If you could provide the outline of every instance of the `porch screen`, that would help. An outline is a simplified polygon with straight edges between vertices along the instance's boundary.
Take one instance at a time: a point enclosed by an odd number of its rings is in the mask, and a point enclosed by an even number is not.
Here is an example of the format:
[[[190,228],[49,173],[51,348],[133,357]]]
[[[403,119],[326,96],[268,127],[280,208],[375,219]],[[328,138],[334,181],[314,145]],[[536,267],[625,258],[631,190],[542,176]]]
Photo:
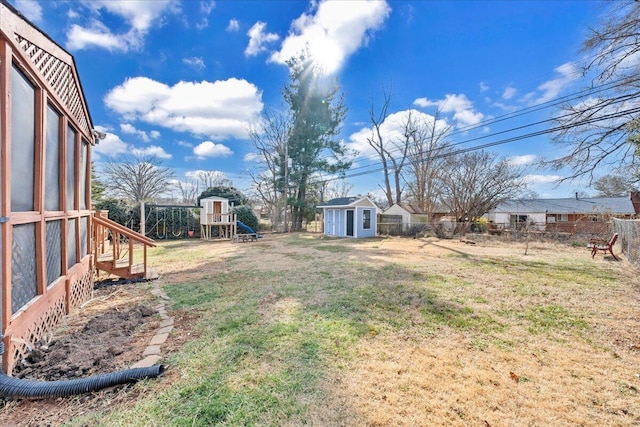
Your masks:
[[[89,228],[89,217],[83,217],[79,219],[80,221],[80,252],[81,260],[87,253],[88,230]]]
[[[45,185],[45,210],[50,211],[58,211],[62,210],[60,206],[60,157],[59,128],[60,120],[60,116],[55,109],[48,105],[47,111],[46,124],[46,141]]]
[[[77,239],[76,225],[77,219],[68,219],[67,234],[67,267],[70,268],[77,263],[76,248],[77,247],[76,243]]]
[[[80,156],[79,169],[78,173],[79,177],[79,189],[80,209],[83,210],[87,209],[86,187],[87,169],[87,152],[88,144],[83,140],[81,145]]]
[[[76,132],[70,127],[68,127],[66,144],[67,158],[66,190],[67,191],[66,204],[66,210],[68,211],[76,209],[75,204],[75,141]]]
[[[11,277],[11,294],[12,314],[16,312],[37,295],[36,266],[36,258],[34,255],[36,251],[35,227],[34,223],[13,226],[12,258]]]
[[[62,240],[62,220],[56,220],[46,222],[46,257],[47,285],[50,285],[61,276],[62,260],[61,261],[62,248],[61,244]]]
[[[11,201],[11,212],[34,211],[35,137],[35,90],[33,86],[14,64],[11,75]]]

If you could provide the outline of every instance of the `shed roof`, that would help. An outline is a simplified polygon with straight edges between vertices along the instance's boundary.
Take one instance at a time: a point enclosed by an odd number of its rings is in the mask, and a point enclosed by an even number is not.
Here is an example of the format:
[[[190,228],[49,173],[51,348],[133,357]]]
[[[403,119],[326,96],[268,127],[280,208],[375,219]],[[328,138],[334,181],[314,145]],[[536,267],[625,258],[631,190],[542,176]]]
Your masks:
[[[627,196],[622,197],[610,197],[576,198],[535,199],[510,200],[500,203],[494,210],[495,213],[538,213],[567,214],[582,213],[586,214],[603,213],[633,215],[635,212],[631,199]]]
[[[367,201],[372,207],[376,207],[375,203],[374,203],[366,196],[352,196],[346,197],[335,198],[323,203],[323,204],[316,206],[319,208],[330,207],[334,208],[339,207],[348,207],[353,206],[357,204],[361,201]]]

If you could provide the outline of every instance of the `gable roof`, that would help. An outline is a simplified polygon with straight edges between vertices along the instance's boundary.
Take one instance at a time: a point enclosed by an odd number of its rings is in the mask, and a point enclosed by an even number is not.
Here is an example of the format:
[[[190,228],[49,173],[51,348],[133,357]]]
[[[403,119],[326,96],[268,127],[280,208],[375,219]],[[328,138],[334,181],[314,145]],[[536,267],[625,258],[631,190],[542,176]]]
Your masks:
[[[316,206],[319,208],[326,208],[349,207],[357,205],[362,201],[365,201],[373,207],[378,208],[367,196],[353,196],[349,197],[345,197],[335,198]]]
[[[417,206],[407,203],[400,203],[399,206],[401,207],[409,213],[412,214],[427,214],[422,209]]]
[[[496,213],[531,213],[570,214],[580,213],[585,214],[603,213],[633,215],[635,212],[633,204],[631,200],[627,195],[623,197],[605,197],[583,198],[534,199],[510,200],[501,203],[492,211]]]
[[[61,108],[67,117],[75,124],[77,128],[91,144],[95,144],[95,138],[92,121],[76,66],[74,57],[47,34],[31,22],[6,0],[0,0],[0,30],[3,36],[12,47],[12,54],[21,59],[24,64],[28,64],[30,73],[46,89],[51,100],[56,100],[56,108]]]

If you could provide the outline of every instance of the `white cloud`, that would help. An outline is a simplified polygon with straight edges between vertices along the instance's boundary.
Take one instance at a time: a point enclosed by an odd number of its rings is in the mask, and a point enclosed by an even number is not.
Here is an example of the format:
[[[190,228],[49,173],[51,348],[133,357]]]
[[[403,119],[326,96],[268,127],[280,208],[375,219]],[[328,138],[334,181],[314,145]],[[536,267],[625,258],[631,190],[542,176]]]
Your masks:
[[[106,134],[105,138],[99,141],[97,145],[92,148],[92,153],[96,155],[96,159],[103,156],[110,157],[116,157],[122,154],[125,154],[129,152],[129,148],[127,144],[120,139],[119,136],[109,132],[107,128],[100,126],[95,126],[95,129]]]
[[[110,51],[127,51],[129,47],[124,37],[119,36],[112,34],[108,28],[98,21],[93,21],[88,29],[75,24],[71,26],[67,33],[67,47],[71,50],[80,50],[89,47],[97,47],[106,49]]]
[[[480,82],[479,85],[480,92],[485,92],[489,90],[491,88],[484,82]]]
[[[119,136],[115,134],[108,128],[101,126],[94,126],[97,131],[105,133],[106,137],[102,140],[98,141],[98,144],[91,151],[95,154],[96,159],[107,157],[115,158],[121,155],[130,154],[154,157],[165,159],[169,159],[173,157],[161,147],[157,146],[150,146],[142,148],[138,148],[121,140]],[[142,131],[139,131],[129,124],[121,124],[120,127],[122,132],[135,134]],[[148,134],[155,134],[159,136],[158,132],[153,131]]]
[[[524,181],[530,184],[545,184],[556,183],[563,178],[563,176],[557,175],[547,175],[532,174],[524,176]]]
[[[542,84],[536,88],[543,93],[535,99],[531,99],[537,95],[534,93],[530,93],[525,96],[524,100],[528,102],[531,105],[535,105],[550,101],[554,99],[567,87],[572,83],[581,77],[581,75],[577,67],[574,63],[569,62],[558,67],[554,70],[559,76],[553,79],[549,80]]]
[[[385,143],[385,147],[392,152],[395,150],[395,144],[400,141],[404,141],[404,127],[410,115],[412,120],[418,123],[433,123],[435,118],[431,115],[413,109],[390,113],[380,127],[380,132]],[[374,150],[367,141],[367,138],[371,138],[373,134],[372,128],[364,127],[349,136],[349,141],[345,143],[349,149],[357,151],[359,158],[378,159],[378,156]],[[444,131],[448,126],[446,120],[440,119],[436,123],[436,130]]]
[[[292,23],[288,36],[283,42],[280,51],[275,52],[270,56],[270,61],[283,64],[291,58],[299,54],[308,47],[314,59],[326,74],[332,74],[338,71],[349,56],[358,50],[361,46],[366,45],[373,32],[381,27],[392,10],[386,1],[366,0],[322,1],[312,3],[312,10],[309,14],[304,13]]]
[[[256,162],[261,160],[261,156],[257,153],[250,152],[250,153],[245,154],[243,160],[247,162]]]
[[[131,151],[134,155],[139,155],[145,157],[153,157],[161,159],[168,159],[172,158],[172,155],[168,153],[161,147],[152,145],[148,147],[142,148],[132,148]]]
[[[521,166],[528,165],[533,163],[537,160],[537,156],[533,154],[526,154],[528,155],[515,156],[508,158],[509,163],[515,166]]]
[[[201,29],[208,27],[209,23],[208,18],[216,5],[215,1],[201,1],[200,6],[201,20],[197,25],[196,23],[196,28]]]
[[[193,171],[188,171],[184,174],[186,178],[198,181],[203,175],[206,177],[211,177],[213,181],[213,179],[222,181],[223,180],[228,179],[227,175],[223,171],[201,170],[191,170]]]
[[[279,39],[278,35],[274,33],[269,33],[265,32],[266,23],[258,21],[251,27],[247,33],[249,37],[249,42],[244,52],[245,56],[254,56],[267,49],[266,45]]]
[[[159,19],[167,10],[171,11],[175,0],[130,1],[94,0],[94,1],[80,3],[88,9],[88,13],[93,13],[95,17],[91,19],[89,25],[85,27],[75,24],[67,31],[67,47],[72,50],[78,50],[93,47],[102,48],[112,51],[121,51],[140,50],[144,44],[144,39],[152,25],[160,21]],[[129,28],[125,32],[117,34],[113,32],[99,19],[104,12],[121,18]]]
[[[240,27],[239,21],[235,19],[231,19],[228,24],[226,28],[226,31],[229,32],[235,32],[239,31]]]
[[[506,87],[502,95],[502,98],[506,100],[508,100],[510,99],[516,94],[517,90],[516,88],[509,86],[507,87]]]
[[[158,138],[161,134],[157,131],[152,131],[148,133],[144,131],[135,128],[132,124],[128,123],[122,123],[120,125],[120,129],[123,133],[135,135],[143,141],[148,142],[153,138]]]
[[[481,122],[486,117],[482,113],[474,111],[472,102],[463,94],[447,94],[443,100],[431,101],[426,98],[417,98],[414,102],[415,105],[422,107],[436,106],[442,113],[453,113],[453,119],[457,122],[459,127],[472,126]]]
[[[15,0],[15,7],[29,20],[35,23],[40,23],[42,20],[42,8],[39,2],[35,0]]]
[[[232,137],[242,139],[247,139],[249,125],[256,121],[263,107],[261,93],[256,86],[246,81],[233,78],[224,81],[208,82],[187,82],[181,81],[172,86],[144,77],[129,78],[122,84],[112,89],[104,98],[105,104],[128,121],[140,120],[151,124],[165,127],[180,132],[188,132],[195,135],[205,135],[214,140],[220,140]]]
[[[183,58],[183,63],[192,67],[197,70],[202,70],[207,67],[206,66],[202,57],[192,57],[188,58]]]
[[[217,144],[211,141],[205,141],[193,148],[194,154],[200,159],[220,157],[228,157],[234,153],[226,146],[222,144]]]

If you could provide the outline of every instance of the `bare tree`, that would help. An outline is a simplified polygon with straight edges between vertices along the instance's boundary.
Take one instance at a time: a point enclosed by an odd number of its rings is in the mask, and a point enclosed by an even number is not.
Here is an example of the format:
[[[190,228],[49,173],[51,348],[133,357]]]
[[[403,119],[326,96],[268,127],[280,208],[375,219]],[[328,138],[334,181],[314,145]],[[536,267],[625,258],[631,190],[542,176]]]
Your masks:
[[[144,204],[151,201],[170,190],[170,182],[174,177],[174,173],[170,168],[162,166],[160,161],[153,157],[138,155],[134,155],[118,161],[109,162],[103,167],[103,171],[108,180],[105,185],[114,196],[140,204],[141,214],[141,226],[140,233],[145,235],[145,227]]]
[[[184,182],[180,181],[178,183],[178,188],[180,192],[182,200],[182,203],[189,205],[196,206],[197,202],[198,195],[200,194],[199,189],[199,183],[196,181],[188,180]]]
[[[353,189],[353,185],[342,179],[335,181],[323,181],[321,184],[321,202],[322,202],[336,198],[344,197],[348,197]]]
[[[517,198],[525,191],[527,186],[523,179],[523,174],[521,170],[504,159],[499,159],[496,154],[481,151],[463,153],[446,157],[446,172],[441,175],[439,181],[442,190],[440,200],[456,217],[456,221],[462,224],[458,230],[463,235],[472,219],[480,217],[501,202],[511,198]]]
[[[403,187],[401,183],[401,174],[407,158],[408,146],[412,136],[405,132],[401,138],[393,137],[384,131],[383,126],[389,117],[388,111],[392,95],[383,89],[383,102],[379,112],[376,112],[372,101],[370,107],[369,114],[372,127],[372,136],[366,139],[368,143],[379,156],[383,168],[384,184],[383,190],[387,198],[389,206],[402,201],[402,197]],[[390,175],[393,175],[395,192],[392,189]]]
[[[440,118],[440,112],[438,109],[433,117],[420,113],[409,115],[405,123],[405,135],[410,135],[410,140],[408,146],[408,170],[405,174],[409,195],[415,202],[430,218],[434,210],[439,191],[438,178],[442,172],[446,162],[445,153],[451,149],[447,138],[453,127]]]
[[[232,181],[226,177],[224,173],[219,171],[207,170],[209,171],[199,171],[197,175],[198,179],[202,186],[205,190],[214,187],[229,187],[233,186]]]
[[[588,38],[584,41],[582,50],[589,58],[582,68],[585,76],[593,76],[589,90],[584,91],[584,96],[577,101],[563,105],[557,119],[557,134],[554,139],[558,143],[568,148],[567,154],[551,161],[551,165],[560,168],[569,167],[573,172],[563,180],[568,180],[585,176],[593,182],[597,169],[636,169],[639,164],[637,145],[632,138],[638,133],[633,124],[638,118],[640,113],[640,62],[637,57],[640,53],[640,3],[631,1],[622,1],[615,3],[609,3],[610,8],[605,20],[600,28],[592,29]]]
[[[611,197],[628,195],[629,192],[637,189],[634,183],[638,181],[636,176],[620,175],[605,175],[594,182],[593,187],[597,192],[597,196],[602,197]]]
[[[280,224],[282,211],[285,205],[284,200],[288,196],[284,183],[285,150],[290,131],[291,121],[290,115],[285,112],[276,112],[265,110],[261,121],[249,131],[251,140],[256,153],[257,169],[249,172],[254,192],[258,195],[268,212],[273,226]]]

